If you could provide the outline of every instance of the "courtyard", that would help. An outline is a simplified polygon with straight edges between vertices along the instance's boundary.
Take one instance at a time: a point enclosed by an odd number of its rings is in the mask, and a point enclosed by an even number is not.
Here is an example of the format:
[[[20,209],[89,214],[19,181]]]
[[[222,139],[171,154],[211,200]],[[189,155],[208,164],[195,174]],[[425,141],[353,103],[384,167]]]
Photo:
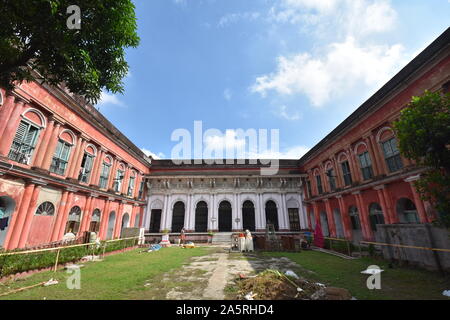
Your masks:
[[[390,267],[386,261],[366,257],[358,259],[348,260],[321,252],[310,251],[294,252],[279,252],[229,253],[225,246],[205,246],[188,249],[175,246],[170,248],[164,248],[158,251],[148,252],[141,248],[105,257],[103,261],[81,263],[81,289],[67,289],[66,281],[71,275],[62,269],[56,272],[49,271],[34,274],[28,277],[0,283],[0,299],[25,300],[80,300],[89,299],[108,300],[112,299],[149,300],[226,300],[243,299],[239,293],[238,276],[251,277],[267,269],[278,270],[282,273],[290,269],[302,278],[328,286],[348,289],[354,299],[363,300],[383,299],[387,300],[448,299],[441,293],[450,287],[450,279],[435,273],[409,267]],[[369,290],[366,286],[367,275],[359,273],[371,265],[378,265],[383,270],[380,290]],[[46,287],[42,286],[3,296],[1,294],[46,281],[52,278],[59,283]],[[283,297],[289,299],[294,297]]]

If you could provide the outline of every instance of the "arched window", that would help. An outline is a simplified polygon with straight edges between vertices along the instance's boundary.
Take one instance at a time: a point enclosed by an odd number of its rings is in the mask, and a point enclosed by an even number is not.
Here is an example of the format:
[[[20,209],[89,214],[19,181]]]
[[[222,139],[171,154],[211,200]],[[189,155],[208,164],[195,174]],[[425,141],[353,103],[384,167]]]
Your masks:
[[[90,232],[94,232],[98,233],[99,231],[101,215],[101,211],[99,209],[95,209],[92,214],[89,230]]]
[[[361,142],[356,145],[355,150],[355,154],[357,154],[362,175],[362,177],[364,181],[369,180],[373,178],[373,171],[371,158],[366,144],[365,142]]]
[[[127,195],[128,197],[132,197],[134,194],[135,185],[136,177],[136,173],[135,171],[131,171],[129,179],[128,187],[127,191]]]
[[[112,159],[108,156],[106,156],[103,160],[100,173],[99,186],[101,189],[105,189],[107,188],[107,184],[109,177],[112,164]]]
[[[329,228],[328,218],[326,212],[322,211],[320,214],[321,225],[322,229],[323,235],[327,237],[330,235]]]
[[[64,175],[67,168],[70,155],[72,147],[75,143],[75,135],[69,130],[64,130],[60,135],[55,152],[53,156],[52,162],[50,167],[50,171],[59,175]]]
[[[336,226],[336,234],[338,238],[342,238],[345,236],[344,233],[343,227],[341,214],[339,209],[337,208],[336,207],[333,211],[333,214]]]
[[[397,212],[401,223],[409,223],[413,224],[416,223],[420,223],[420,222],[415,204],[410,199],[404,198],[402,198],[397,201]]]
[[[65,233],[71,232],[75,234],[77,234],[79,230],[81,215],[81,208],[77,206],[73,206],[69,213],[68,221],[67,221]]]
[[[218,215],[219,223],[219,231],[224,232],[228,232],[232,231],[232,207],[229,201],[222,201],[219,206],[219,211]]]
[[[111,211],[109,215],[108,221],[107,238],[108,240],[113,238],[114,232],[115,223],[116,215],[115,211]]]
[[[195,214],[195,231],[198,232],[205,232],[207,231],[208,213],[208,207],[206,202],[202,201],[201,201],[197,203]]]
[[[300,231],[301,227],[300,225],[299,212],[299,204],[296,200],[292,199],[287,202],[288,217],[289,216],[290,231]]]
[[[129,227],[129,214],[127,213],[125,213],[122,218],[121,232],[121,236],[122,236],[123,230],[124,229]]]
[[[381,145],[382,150],[384,154],[385,161],[389,171],[391,173],[398,171],[403,168],[403,165],[398,147],[397,140],[392,129],[387,126],[379,131],[377,138]]]
[[[252,201],[246,200],[243,204],[242,212],[243,220],[243,229],[246,230],[252,231],[256,231],[255,216],[255,209],[254,205]]]
[[[28,109],[22,116],[22,120],[20,121],[9,152],[8,158],[19,163],[30,164],[31,158],[37,143],[40,132],[45,126],[45,119],[41,112],[35,109]]]
[[[370,220],[371,228],[373,231],[377,231],[377,227],[375,227],[379,224],[385,224],[385,222],[383,212],[381,206],[377,203],[371,203],[369,207],[369,216]]]
[[[45,202],[41,204],[40,204],[38,208],[36,210],[35,215],[49,216],[53,216],[55,212],[55,206],[50,202]]]
[[[316,226],[316,223],[314,213],[315,212],[311,211],[309,212],[309,216],[311,224],[312,229],[315,230]]]
[[[183,202],[179,201],[174,205],[173,209],[172,222],[172,232],[181,232],[182,228],[184,227],[185,211],[185,206]]]
[[[3,244],[5,239],[8,232],[8,229],[10,225],[11,219],[12,216],[16,206],[15,202],[11,197],[5,196],[1,196],[0,199],[0,248]]]
[[[353,230],[361,230],[361,226],[359,216],[358,210],[355,206],[351,206],[349,210],[349,214]]]
[[[276,204],[274,201],[270,200],[271,201],[267,201],[265,208],[266,218],[266,224],[273,224],[275,229],[275,231],[279,231],[278,214],[278,212]]]
[[[115,176],[113,188],[115,192],[121,192],[123,182],[125,174],[125,166],[124,164],[120,164],[116,172],[116,176]]]
[[[89,179],[93,168],[94,161],[96,154],[96,148],[92,145],[88,145],[85,150],[81,165],[79,177],[79,181],[85,183],[89,183]]]
[[[138,228],[140,223],[140,213],[137,213],[135,217],[134,226],[136,228]]]

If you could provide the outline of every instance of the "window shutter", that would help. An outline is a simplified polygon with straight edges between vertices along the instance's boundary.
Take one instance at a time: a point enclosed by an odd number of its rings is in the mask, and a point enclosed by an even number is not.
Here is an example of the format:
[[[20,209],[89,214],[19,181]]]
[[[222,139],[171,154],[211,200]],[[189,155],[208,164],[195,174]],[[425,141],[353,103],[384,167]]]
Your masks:
[[[19,124],[19,126],[16,132],[16,134],[13,141],[19,144],[23,142],[24,138],[26,135],[29,125],[22,121]]]
[[[60,153],[62,148],[62,141],[59,140],[56,148],[54,156],[55,158],[59,158]]]
[[[27,146],[34,148],[36,141],[37,135],[39,131],[36,127],[32,126],[29,126],[27,131],[24,137],[23,143]]]

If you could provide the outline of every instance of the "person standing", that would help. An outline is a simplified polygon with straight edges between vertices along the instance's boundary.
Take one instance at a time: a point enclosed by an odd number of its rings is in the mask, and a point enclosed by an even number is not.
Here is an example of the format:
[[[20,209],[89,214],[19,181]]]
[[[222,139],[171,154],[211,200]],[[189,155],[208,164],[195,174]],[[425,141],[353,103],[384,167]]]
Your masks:
[[[185,228],[182,228],[181,232],[180,233],[181,243],[184,244],[185,244],[186,236],[185,232]]]

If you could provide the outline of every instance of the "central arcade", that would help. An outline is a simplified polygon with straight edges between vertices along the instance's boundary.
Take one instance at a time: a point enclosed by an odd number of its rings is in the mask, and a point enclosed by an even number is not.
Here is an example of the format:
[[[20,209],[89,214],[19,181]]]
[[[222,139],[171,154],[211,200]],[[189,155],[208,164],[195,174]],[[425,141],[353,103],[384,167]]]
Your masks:
[[[297,160],[280,160],[278,173],[270,176],[261,175],[261,170],[263,166],[259,161],[254,164],[247,160],[244,164],[175,164],[170,160],[153,160],[151,173],[148,179],[148,187],[149,191],[147,211],[144,226],[151,235],[167,231],[174,233],[179,233],[183,227],[189,233],[204,233],[211,232],[220,233],[241,231],[247,229],[253,232],[264,232],[268,223],[273,224],[277,232],[296,232],[307,228],[306,214],[303,207],[302,180],[303,176],[299,173]]]

